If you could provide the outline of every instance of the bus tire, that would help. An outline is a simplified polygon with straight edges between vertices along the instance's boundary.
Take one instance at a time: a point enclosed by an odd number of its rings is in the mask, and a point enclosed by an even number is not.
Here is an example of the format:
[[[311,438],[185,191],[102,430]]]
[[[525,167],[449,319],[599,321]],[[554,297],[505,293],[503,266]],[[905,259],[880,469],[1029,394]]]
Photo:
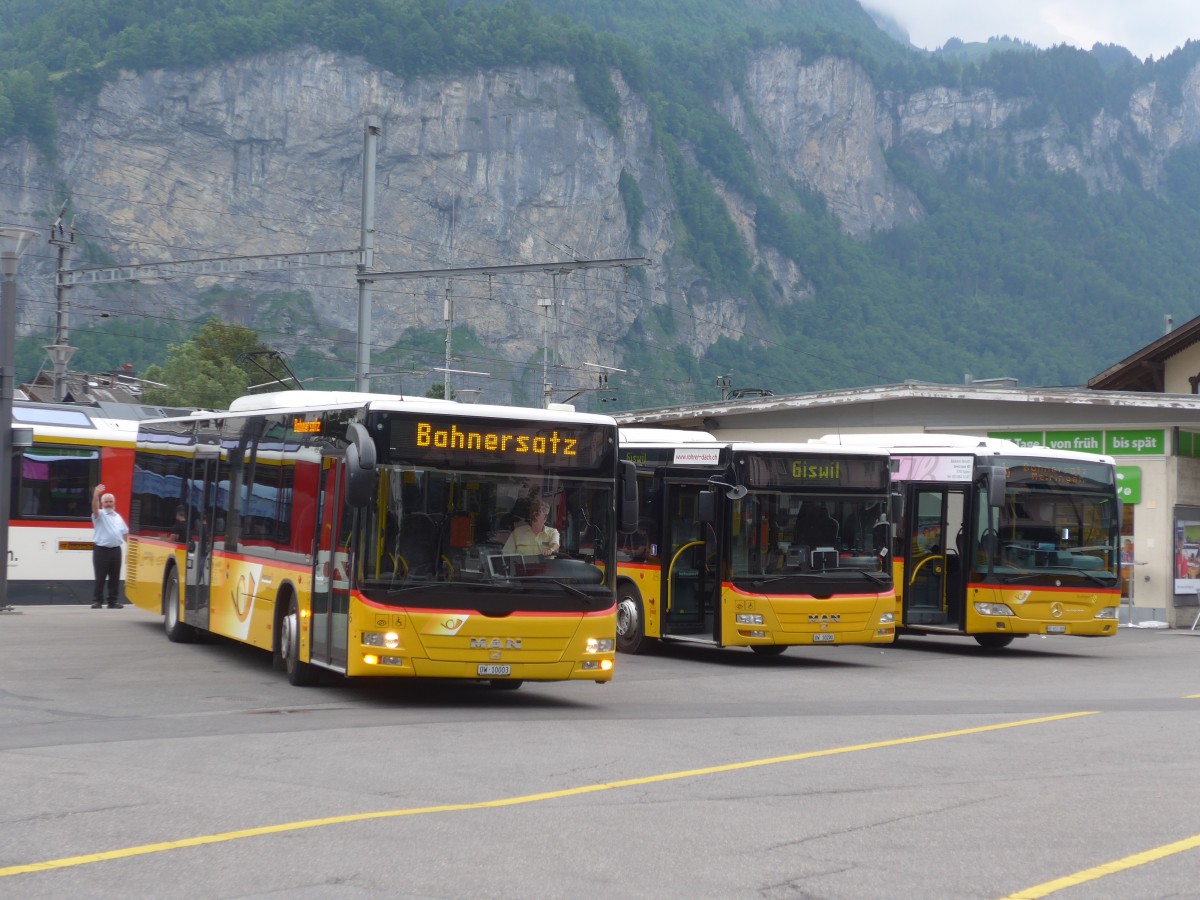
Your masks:
[[[750,648],[754,654],[764,656],[777,656],[782,654],[787,650],[787,645],[780,645],[775,644],[771,645],[751,645]]]
[[[507,691],[514,691],[520,689],[524,682],[516,679],[493,679],[488,682],[489,686],[494,690]]]
[[[181,602],[179,586],[178,570],[172,567],[167,576],[163,591],[164,630],[169,641],[177,643],[189,643],[195,640],[196,634],[195,628],[183,622],[181,614]]]
[[[318,675],[316,668],[299,660],[300,628],[300,618],[298,604],[294,595],[289,595],[285,614],[282,619],[279,637],[279,652],[282,658],[289,683],[295,686],[310,686],[316,684]]]
[[[616,636],[616,647],[619,652],[634,654],[643,652],[649,645],[645,635],[645,625],[644,606],[640,593],[632,583],[626,581],[618,585]]]
[[[976,642],[982,647],[988,649],[1000,649],[1005,647],[1012,643],[1014,639],[1014,635],[988,633],[974,635]]]

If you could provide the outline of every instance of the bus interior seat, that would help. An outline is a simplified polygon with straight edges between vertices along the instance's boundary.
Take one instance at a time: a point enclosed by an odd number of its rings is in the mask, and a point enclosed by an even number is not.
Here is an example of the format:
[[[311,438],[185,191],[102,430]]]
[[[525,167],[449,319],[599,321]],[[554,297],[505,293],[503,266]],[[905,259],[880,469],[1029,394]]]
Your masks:
[[[837,521],[830,516],[824,507],[808,502],[798,514],[794,530],[794,543],[814,547],[825,547],[836,546],[839,528]]]
[[[435,574],[437,570],[436,564],[439,528],[433,517],[426,514],[407,514],[402,518],[396,543],[396,552],[409,576],[429,576]]]

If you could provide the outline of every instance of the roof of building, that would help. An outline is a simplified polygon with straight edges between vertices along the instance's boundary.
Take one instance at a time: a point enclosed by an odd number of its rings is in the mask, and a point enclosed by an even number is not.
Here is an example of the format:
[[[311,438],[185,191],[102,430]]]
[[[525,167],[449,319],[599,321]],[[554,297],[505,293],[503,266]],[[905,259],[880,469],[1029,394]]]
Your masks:
[[[75,372],[66,372],[63,377],[63,401],[70,403],[111,402],[125,404],[140,404],[143,384],[130,373],[122,371],[94,374]],[[32,381],[21,385],[21,389],[29,399],[44,402],[54,402],[54,374],[44,370],[38,372]]]
[[[1168,360],[1200,341],[1200,316],[1170,331],[1159,339],[1144,347],[1090,379],[1086,386],[1091,389],[1100,390],[1159,392],[1164,390],[1166,365]]]
[[[1147,420],[1176,420],[1182,415],[1193,418],[1200,412],[1200,395],[1168,394],[1133,391],[1105,391],[1076,388],[1007,388],[973,385],[948,385],[920,382],[897,384],[738,400],[717,401],[654,409],[624,411],[614,415],[621,425],[652,425],[711,428],[711,422],[722,418],[746,415],[810,413],[842,407],[860,407],[865,405],[906,401],[979,402],[1020,406],[1027,410],[1029,404],[1056,408],[1060,417],[1066,407],[1077,408],[1082,414],[1085,409],[1105,408],[1111,411],[1104,418],[1111,417],[1113,410],[1122,409],[1125,415]],[[990,416],[998,420],[1009,417],[998,411]]]

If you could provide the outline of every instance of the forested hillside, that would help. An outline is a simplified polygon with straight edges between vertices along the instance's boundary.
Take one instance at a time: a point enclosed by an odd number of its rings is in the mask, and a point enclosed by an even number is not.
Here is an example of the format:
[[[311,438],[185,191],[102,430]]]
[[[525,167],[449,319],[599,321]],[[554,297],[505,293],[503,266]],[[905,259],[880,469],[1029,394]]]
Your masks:
[[[1200,258],[1193,249],[1200,222],[1200,148],[1174,148],[1153,178],[1142,157],[1153,157],[1147,138],[1123,120],[1135,93],[1149,85],[1166,108],[1179,107],[1200,53],[1194,42],[1164,60],[1140,62],[1118,47],[1035,51],[1017,42],[1006,52],[921,53],[887,38],[854,0],[782,0],[778,5],[739,0],[530,0],[463,3],[435,0],[198,0],[184,5],[151,0],[0,0],[0,15],[10,25],[0,37],[0,142],[30,138],[48,160],[55,158],[56,111],[63,102],[84,103],[122,70],[189,69],[304,45],[360,57],[405,79],[508,67],[562,66],[572,71],[584,106],[616,133],[622,85],[644,101],[668,178],[682,253],[704,293],[743,303],[746,326],[708,345],[700,356],[675,335],[681,327],[679,307],[654,308],[624,340],[621,364],[632,372],[618,398],[621,407],[660,403],[664,384],[676,399],[711,396],[715,376],[733,372],[736,383],[786,392],[914,379],[957,382],[968,372],[978,377],[1017,376],[1025,384],[1077,384],[1159,335],[1165,313],[1182,322],[1200,313]],[[854,233],[813,183],[767,166],[765,128],[750,115],[739,129],[728,111],[747,106],[746,69],[756,54],[780,45],[798,48],[806,61],[835,56],[858,67],[882,95],[898,97],[940,88],[1021,102],[1020,114],[987,134],[955,126],[944,158],[930,159],[917,144],[899,141],[886,149],[887,178],[912,202],[913,214],[885,227]],[[1029,152],[1027,135],[1048,135],[1088,159],[1095,125],[1105,116],[1119,134],[1104,163],[1111,176],[1091,180]],[[82,361],[96,369],[128,360],[105,355],[103,329],[73,334]],[[638,182],[625,173],[620,182],[634,252],[646,206]],[[782,284],[763,256],[780,258],[801,275],[798,284]],[[20,359],[37,359],[46,335],[33,334]],[[411,351],[424,353],[430,335],[412,334]]]

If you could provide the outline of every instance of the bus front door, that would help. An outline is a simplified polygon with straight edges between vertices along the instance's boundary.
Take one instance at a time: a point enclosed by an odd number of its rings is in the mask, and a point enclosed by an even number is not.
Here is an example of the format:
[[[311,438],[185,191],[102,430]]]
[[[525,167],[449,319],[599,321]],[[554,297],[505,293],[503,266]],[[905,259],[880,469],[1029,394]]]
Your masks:
[[[217,446],[201,444],[197,448],[197,454],[193,460],[191,487],[188,498],[189,515],[191,519],[187,554],[184,593],[185,621],[201,629],[208,629],[210,624],[210,605],[212,554],[215,526],[218,522],[219,469],[219,452]]]
[[[717,546],[710,546],[714,530],[699,519],[699,494],[709,486],[703,484],[668,482],[666,486],[662,591],[667,600],[663,606],[662,636],[711,642],[718,639],[714,632],[720,584],[715,565]]]
[[[920,485],[915,488],[908,504],[909,514],[907,524],[908,534],[904,570],[905,574],[902,599],[902,625],[919,629],[957,631],[962,630],[965,586],[962,558],[964,515],[967,497],[963,489]]]
[[[323,461],[318,522],[316,526],[316,543],[315,566],[311,599],[311,659],[344,671],[347,659],[347,633],[350,586],[349,526],[352,520],[351,512],[343,506],[345,467],[343,458],[326,457]]]

